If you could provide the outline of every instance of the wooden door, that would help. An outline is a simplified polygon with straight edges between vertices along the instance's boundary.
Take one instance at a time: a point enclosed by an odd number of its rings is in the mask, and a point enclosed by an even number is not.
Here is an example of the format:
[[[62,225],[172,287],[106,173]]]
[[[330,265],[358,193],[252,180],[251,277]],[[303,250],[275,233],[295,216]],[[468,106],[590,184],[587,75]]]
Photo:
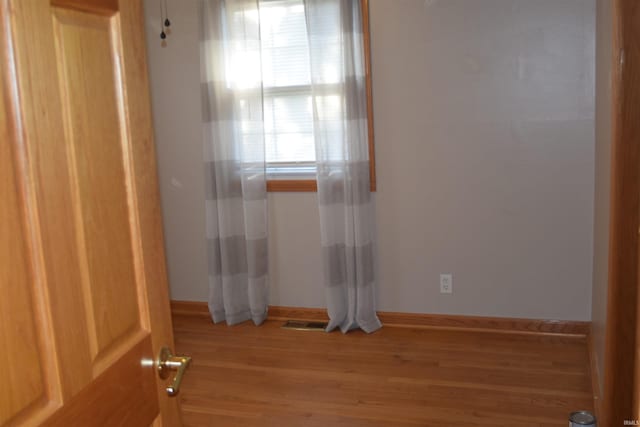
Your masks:
[[[158,379],[153,362],[162,345],[173,347],[149,100],[141,0],[0,0],[0,297],[0,365],[3,371],[0,393],[0,425],[117,426],[180,425],[178,402],[164,391],[164,381]]]
[[[609,269],[609,281],[606,336],[603,409],[599,426],[617,426],[640,419],[640,107],[640,2],[636,0],[613,0],[613,13],[612,106],[612,180]]]

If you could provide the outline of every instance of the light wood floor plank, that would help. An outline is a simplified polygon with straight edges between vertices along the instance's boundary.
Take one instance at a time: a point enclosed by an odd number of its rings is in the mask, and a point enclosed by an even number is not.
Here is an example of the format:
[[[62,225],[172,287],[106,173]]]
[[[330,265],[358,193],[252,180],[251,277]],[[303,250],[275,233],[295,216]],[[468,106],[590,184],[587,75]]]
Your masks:
[[[180,395],[186,427],[207,426],[373,426],[484,426],[539,427],[566,426],[568,414],[575,410],[592,410],[592,396],[586,338],[575,337],[429,329],[385,328],[369,336],[357,330],[347,334],[284,330],[281,321],[268,321],[258,328],[250,324],[234,326],[214,325],[204,317],[176,315],[174,321],[176,348],[179,353],[192,355],[193,361]]]

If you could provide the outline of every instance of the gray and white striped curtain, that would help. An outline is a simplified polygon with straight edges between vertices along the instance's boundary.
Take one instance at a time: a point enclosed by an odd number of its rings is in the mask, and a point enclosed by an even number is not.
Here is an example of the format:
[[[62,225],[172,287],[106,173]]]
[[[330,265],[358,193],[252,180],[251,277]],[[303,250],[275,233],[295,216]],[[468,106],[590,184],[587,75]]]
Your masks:
[[[268,304],[267,215],[265,158],[262,104],[262,85],[260,55],[260,38],[257,0],[201,0],[200,15],[201,82],[204,150],[206,184],[206,221],[209,274],[209,307],[214,322],[226,321],[230,325],[252,319],[257,325],[265,321]]]
[[[344,332],[359,327],[367,332],[372,332],[382,327],[375,310],[374,213],[370,189],[365,71],[362,13],[359,0],[304,0],[310,55],[319,206],[321,222],[321,234],[327,304],[330,320],[328,331],[338,327]]]

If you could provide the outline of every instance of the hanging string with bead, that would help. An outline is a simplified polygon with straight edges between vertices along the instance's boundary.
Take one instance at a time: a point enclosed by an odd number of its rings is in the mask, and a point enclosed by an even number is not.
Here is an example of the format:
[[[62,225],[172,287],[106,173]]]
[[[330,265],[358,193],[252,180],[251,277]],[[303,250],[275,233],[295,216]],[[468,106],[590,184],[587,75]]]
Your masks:
[[[168,14],[167,0],[160,0],[160,8],[161,12],[160,16],[161,24],[161,30],[160,37],[164,44],[168,34],[170,34],[170,29],[171,23],[169,19]]]
[[[168,10],[167,1],[169,0],[164,0],[165,16],[164,25],[167,29],[168,28],[171,26],[171,23],[168,17],[169,13]]]

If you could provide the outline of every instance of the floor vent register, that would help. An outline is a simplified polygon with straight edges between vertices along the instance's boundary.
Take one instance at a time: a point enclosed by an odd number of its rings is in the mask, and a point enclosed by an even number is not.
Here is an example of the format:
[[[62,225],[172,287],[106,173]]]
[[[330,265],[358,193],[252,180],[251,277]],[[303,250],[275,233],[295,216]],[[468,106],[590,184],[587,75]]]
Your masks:
[[[327,322],[310,321],[290,320],[284,323],[282,327],[283,329],[287,329],[309,331],[325,331],[327,326]]]

